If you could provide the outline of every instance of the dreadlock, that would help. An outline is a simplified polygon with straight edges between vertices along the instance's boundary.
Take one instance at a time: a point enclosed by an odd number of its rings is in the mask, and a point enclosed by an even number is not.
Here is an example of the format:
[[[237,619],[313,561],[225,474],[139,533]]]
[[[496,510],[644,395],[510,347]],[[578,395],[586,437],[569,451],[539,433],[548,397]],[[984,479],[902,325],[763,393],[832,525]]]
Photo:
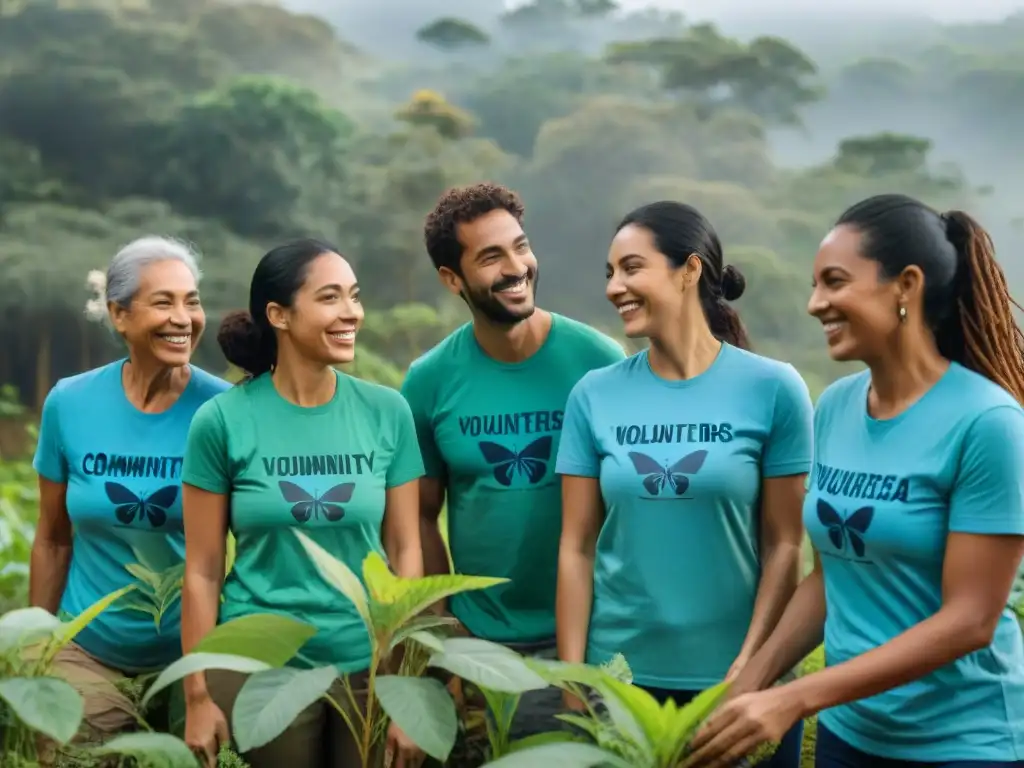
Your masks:
[[[995,382],[1024,404],[1024,336],[1014,317],[1013,308],[1023,309],[1010,295],[1003,270],[996,261],[992,238],[979,223],[965,212],[954,210],[943,215],[948,239],[956,248],[959,261],[956,310],[937,335],[940,350],[943,354]]]

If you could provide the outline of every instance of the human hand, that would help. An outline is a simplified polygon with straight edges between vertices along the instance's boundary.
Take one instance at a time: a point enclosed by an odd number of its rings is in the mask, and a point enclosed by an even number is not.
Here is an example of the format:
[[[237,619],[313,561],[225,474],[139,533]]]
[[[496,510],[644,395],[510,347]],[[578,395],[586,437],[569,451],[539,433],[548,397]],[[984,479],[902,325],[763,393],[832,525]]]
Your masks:
[[[683,768],[727,768],[753,752],[764,742],[779,742],[800,717],[799,708],[785,686],[752,693],[745,693],[726,703],[711,715],[698,731],[690,746],[690,754],[682,764]]]
[[[583,700],[567,690],[563,690],[562,698],[564,707],[571,712],[585,712],[587,709],[586,704]]]
[[[392,721],[388,726],[385,764],[391,768],[420,768],[425,759],[425,753]]]
[[[186,710],[185,727],[185,742],[206,768],[216,768],[218,756],[221,746],[229,741],[230,733],[227,721],[221,709],[206,695],[188,703]]]

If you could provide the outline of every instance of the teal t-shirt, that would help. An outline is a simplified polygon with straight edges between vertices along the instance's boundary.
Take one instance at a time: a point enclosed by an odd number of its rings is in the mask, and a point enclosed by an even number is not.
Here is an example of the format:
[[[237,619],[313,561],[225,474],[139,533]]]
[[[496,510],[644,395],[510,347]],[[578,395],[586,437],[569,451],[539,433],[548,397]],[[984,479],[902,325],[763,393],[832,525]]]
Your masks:
[[[180,657],[180,588],[184,565],[184,538],[181,509],[180,476],[190,422],[199,407],[231,385],[193,366],[190,380],[176,402],[163,413],[143,413],[125,397],[122,380],[123,359],[58,382],[44,402],[34,466],[39,475],[53,482],[67,484],[66,507],[73,528],[72,555],[59,613],[75,616],[106,595],[133,584],[137,587],[92,620],[75,638],[76,643],[106,665],[130,673],[148,672],[163,667]]]
[[[952,532],[991,535],[1024,533],[1024,411],[1005,390],[954,362],[945,374],[918,402],[891,420],[873,420],[865,410],[871,378],[866,371],[837,381],[822,394],[815,413],[815,462],[804,510],[805,526],[822,562],[827,606],[825,633],[826,664],[836,665],[882,645],[939,611],[942,603],[942,572],[947,535]],[[990,646],[966,656],[918,680],[883,693],[821,712],[820,721],[840,738],[864,752],[881,757],[932,762],[977,760],[1012,761],[1024,759],[1024,642],[1013,611],[1007,605]]]
[[[452,597],[451,611],[475,636],[503,643],[535,643],[551,641],[555,631],[554,608],[561,520],[560,484],[553,470],[568,392],[585,373],[623,359],[624,351],[614,340],[583,324],[553,313],[548,339],[528,360],[513,364],[498,362],[482,351],[469,324],[464,325],[411,365],[402,388],[415,417],[420,446],[428,476],[447,479],[448,535],[454,567],[457,573],[509,578],[511,583]]]
[[[336,394],[326,405],[302,408],[279,396],[269,373],[244,382],[209,402],[196,414],[188,439],[182,482],[216,494],[230,494],[230,528],[236,540],[235,563],[224,584],[220,622],[255,613],[282,613],[315,626],[318,630],[291,663],[302,668],[334,663],[342,672],[362,671],[370,664],[368,632],[352,603],[323,579],[293,531],[300,530],[362,578],[362,562],[372,550],[386,557],[380,541],[387,489],[419,479],[423,473],[410,409],[397,391],[338,373]]]
[[[646,351],[585,377],[575,388],[568,402],[556,470],[558,474],[598,478],[606,510],[596,549],[592,612],[588,635],[587,662],[597,665],[622,652],[640,685],[684,691],[700,690],[721,681],[740,650],[751,620],[760,574],[759,542],[760,510],[758,501],[763,479],[808,473],[812,457],[812,405],[806,385],[792,366],[724,344],[712,365],[703,374],[687,380],[664,380],[652,372]]]

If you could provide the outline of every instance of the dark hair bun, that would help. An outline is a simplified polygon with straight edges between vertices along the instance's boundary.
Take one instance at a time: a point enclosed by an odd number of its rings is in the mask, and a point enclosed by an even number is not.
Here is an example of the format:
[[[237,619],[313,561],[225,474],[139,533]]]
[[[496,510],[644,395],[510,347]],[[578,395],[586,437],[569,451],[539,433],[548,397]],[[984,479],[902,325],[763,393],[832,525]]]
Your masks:
[[[254,376],[259,375],[270,370],[274,361],[274,346],[265,343],[260,329],[254,322],[250,312],[243,310],[229,312],[222,320],[217,336],[217,340],[226,359],[233,365]]]
[[[743,295],[746,286],[746,282],[744,277],[738,268],[732,265],[727,265],[723,271],[722,282],[722,296],[727,301],[733,301],[738,299]]]

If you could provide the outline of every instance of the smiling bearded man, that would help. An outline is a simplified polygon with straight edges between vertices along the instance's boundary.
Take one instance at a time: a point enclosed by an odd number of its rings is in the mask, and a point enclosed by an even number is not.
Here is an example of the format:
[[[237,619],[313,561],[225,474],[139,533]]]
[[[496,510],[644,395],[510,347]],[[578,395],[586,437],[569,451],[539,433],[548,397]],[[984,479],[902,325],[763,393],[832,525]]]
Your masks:
[[[504,644],[526,654],[555,658],[555,594],[561,521],[561,485],[553,470],[564,410],[571,388],[588,372],[625,358],[621,345],[588,326],[534,305],[539,265],[521,224],[524,207],[516,193],[497,185],[481,184],[447,190],[425,222],[426,248],[446,288],[466,301],[473,318],[413,363],[401,388],[413,411],[427,474],[420,484],[425,572],[429,574],[449,573],[449,562],[437,523],[446,498],[451,555],[456,573],[508,578],[509,583],[452,597],[449,609],[471,635]],[[512,727],[514,737],[559,728],[560,691],[554,688],[524,695]]]

